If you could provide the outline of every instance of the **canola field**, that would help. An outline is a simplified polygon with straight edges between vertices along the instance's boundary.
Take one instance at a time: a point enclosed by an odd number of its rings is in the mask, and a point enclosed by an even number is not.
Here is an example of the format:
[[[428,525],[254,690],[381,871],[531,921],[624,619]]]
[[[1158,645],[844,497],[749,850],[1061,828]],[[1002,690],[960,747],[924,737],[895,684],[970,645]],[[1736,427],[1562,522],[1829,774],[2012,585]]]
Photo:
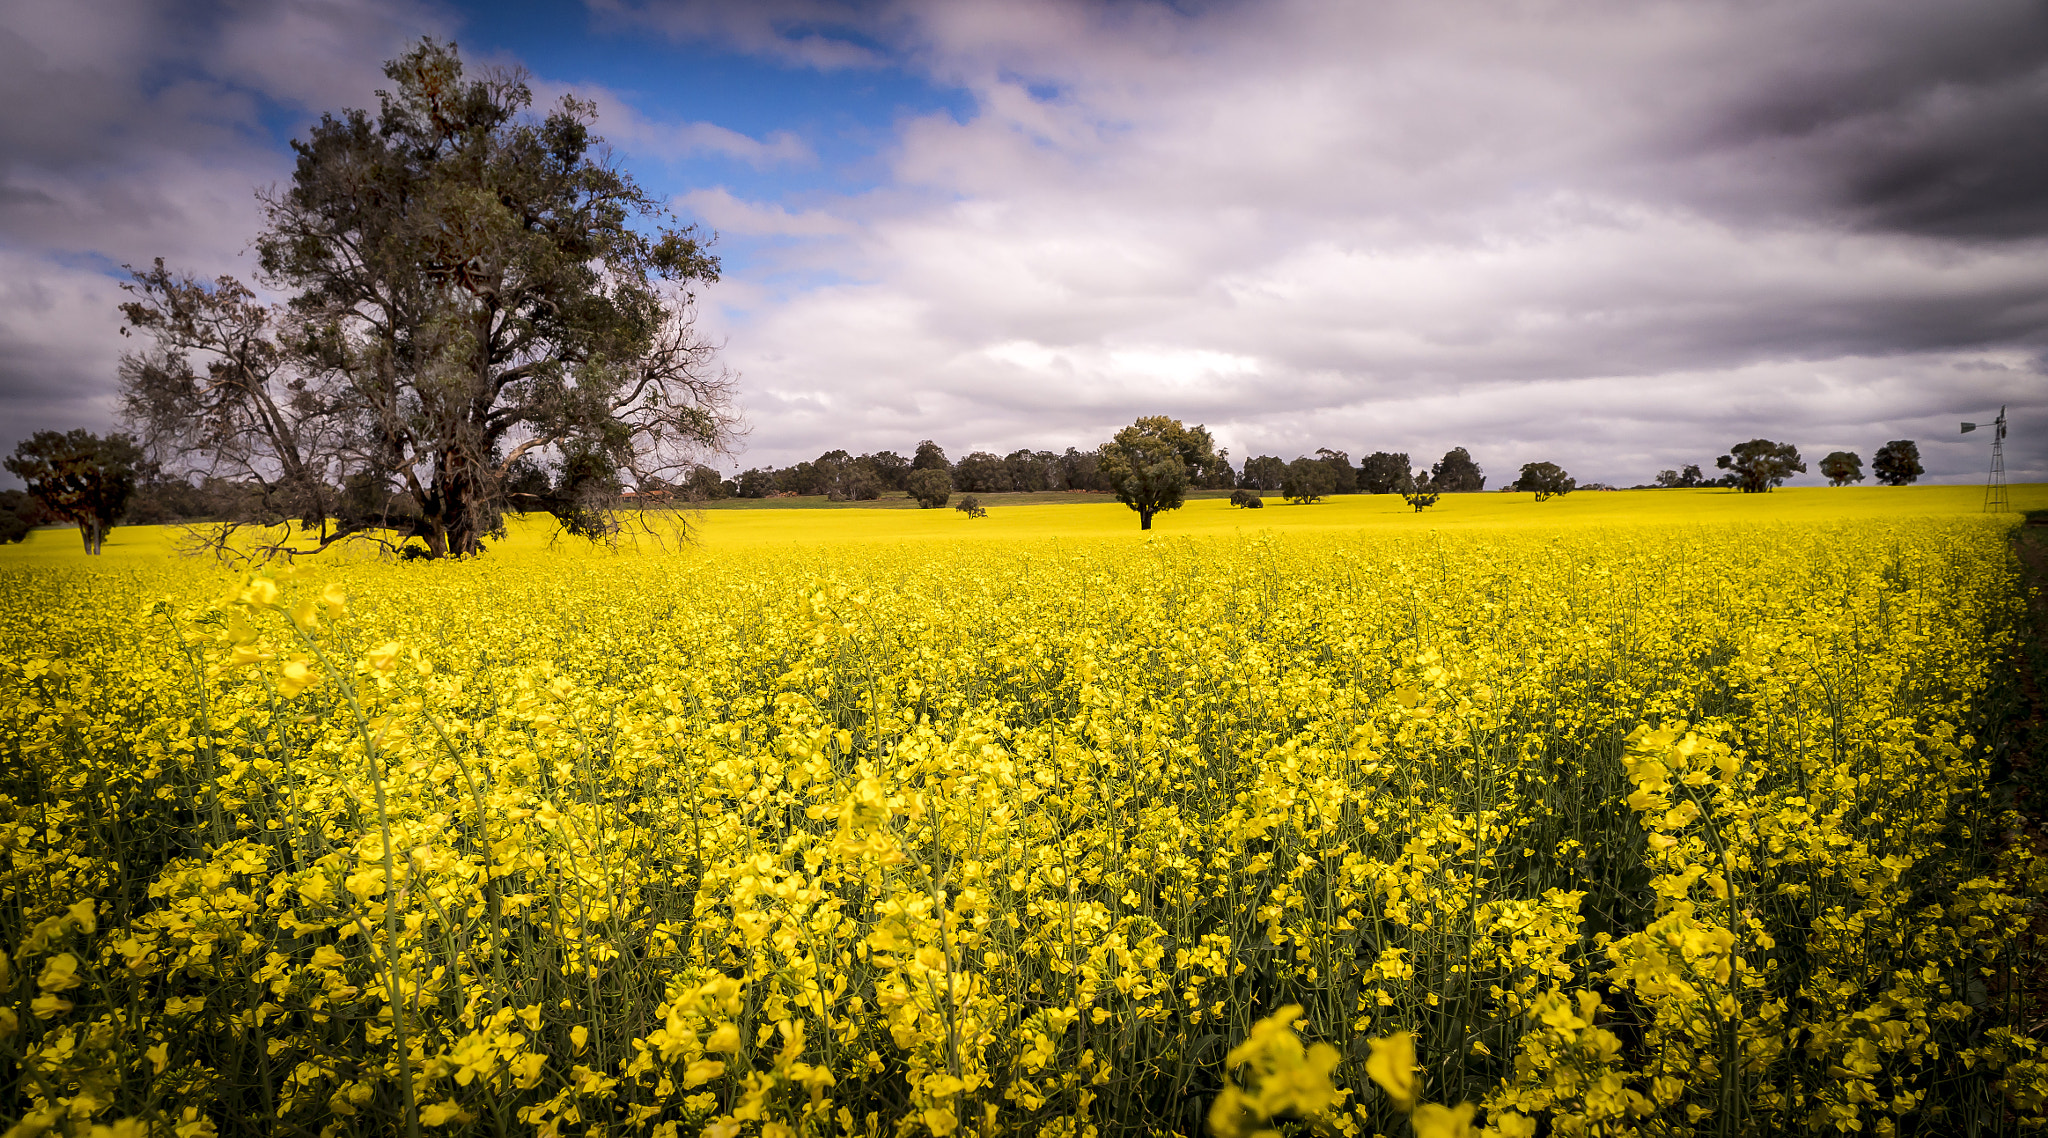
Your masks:
[[[1867,494],[1472,496],[1420,517],[1369,500],[1246,515],[1198,502],[1141,536],[1122,507],[1060,506],[982,526],[951,511],[710,513],[698,544],[620,554],[520,535],[477,562],[431,565],[337,556],[249,573],[168,556],[163,535],[117,530],[102,560],[65,555],[51,530],[0,558],[0,1073],[8,1136],[160,1134],[1059,1135],[1315,1133],[1441,1136],[2007,1133],[2039,1126],[2048,1096],[2032,939],[2045,870],[2015,835],[1982,740],[1984,705],[2020,614],[2007,515],[1977,515],[1973,496],[1941,489]]]

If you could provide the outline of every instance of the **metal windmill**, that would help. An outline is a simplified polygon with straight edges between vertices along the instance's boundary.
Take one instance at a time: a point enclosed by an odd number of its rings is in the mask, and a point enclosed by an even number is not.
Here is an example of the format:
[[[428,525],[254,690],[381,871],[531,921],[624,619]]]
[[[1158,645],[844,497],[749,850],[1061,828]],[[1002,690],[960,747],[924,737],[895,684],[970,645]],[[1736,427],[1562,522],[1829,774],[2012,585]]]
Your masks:
[[[1994,431],[1991,455],[1991,463],[1984,502],[1984,512],[2006,512],[2010,509],[2007,494],[2006,478],[2002,449],[2007,429],[2006,411],[2002,405],[1999,415],[1992,425]],[[1978,424],[1964,421],[1961,425],[1962,433],[1966,434],[1977,429]]]

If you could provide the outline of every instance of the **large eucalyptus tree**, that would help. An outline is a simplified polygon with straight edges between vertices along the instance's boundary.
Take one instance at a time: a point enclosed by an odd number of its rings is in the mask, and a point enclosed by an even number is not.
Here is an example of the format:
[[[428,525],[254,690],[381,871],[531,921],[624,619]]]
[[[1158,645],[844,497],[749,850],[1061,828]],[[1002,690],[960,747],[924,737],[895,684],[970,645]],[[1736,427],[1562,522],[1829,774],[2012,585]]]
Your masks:
[[[318,526],[320,541],[392,525],[437,557],[479,553],[509,507],[547,509],[574,533],[610,533],[617,493],[628,484],[644,492],[681,483],[700,456],[724,449],[736,425],[728,407],[733,381],[693,326],[694,288],[716,280],[720,266],[692,227],[677,227],[592,133],[594,105],[569,96],[540,116],[521,74],[487,69],[467,74],[454,45],[425,41],[384,69],[394,87],[379,93],[380,111],[327,114],[301,142],[290,186],[261,196],[268,224],[256,240],[261,284],[289,299],[273,312],[233,280],[208,286],[157,268],[136,274],[128,322],[154,339],[123,366],[127,410],[153,444],[197,464],[227,465],[278,488],[267,509]]]

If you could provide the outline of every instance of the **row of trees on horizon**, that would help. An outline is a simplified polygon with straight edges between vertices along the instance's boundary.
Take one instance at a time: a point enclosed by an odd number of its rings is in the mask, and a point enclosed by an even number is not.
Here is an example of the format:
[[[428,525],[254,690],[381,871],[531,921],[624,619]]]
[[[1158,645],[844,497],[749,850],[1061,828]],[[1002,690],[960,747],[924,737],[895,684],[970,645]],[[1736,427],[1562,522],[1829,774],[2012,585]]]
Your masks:
[[[1188,490],[1234,490],[1233,503],[1260,507],[1263,495],[1277,493],[1293,502],[1314,502],[1333,495],[1403,494],[1419,511],[1443,494],[1484,492],[1488,476],[1465,448],[1455,446],[1427,469],[1413,469],[1405,452],[1375,451],[1354,464],[1346,452],[1326,447],[1288,461],[1268,454],[1233,467],[1205,427],[1151,415],[1093,450],[1018,450],[1003,456],[977,450],[954,462],[934,440],[922,440],[907,458],[889,450],[855,456],[838,449],[786,468],[758,467],[727,479],[700,463],[678,484],[651,479],[634,488],[586,469],[547,469],[534,460],[515,462],[505,493],[515,513],[525,501],[589,492],[596,483],[614,498],[646,504],[795,495],[849,502],[903,492],[932,509],[963,493],[973,514],[980,494],[1078,491],[1115,494],[1140,512],[1145,527],[1158,511],[1177,508]],[[77,524],[88,552],[96,553],[114,526],[238,518],[260,505],[266,488],[256,482],[213,477],[197,481],[166,474],[130,436],[42,431],[20,444],[5,464],[29,489],[0,491],[0,542],[20,542],[36,524]],[[1697,464],[1660,472],[1655,480],[1632,489],[1719,487],[1764,493],[1807,468],[1795,446],[1754,438],[1716,459],[1717,476],[1708,477]],[[407,519],[417,513],[399,488],[357,482],[331,490],[343,508]],[[1535,493],[1539,501],[1584,489],[1611,489],[1596,482],[1582,486],[1557,463],[1528,463],[1505,489]],[[1924,472],[1914,440],[1892,440],[1878,450],[1871,471],[1884,485],[1910,485]],[[1818,468],[1834,487],[1864,481],[1863,461],[1856,452],[1832,451]],[[1145,454],[1145,443],[1158,443],[1158,454]]]
[[[924,469],[946,472],[951,490],[971,494],[1074,491],[1115,492],[1103,469],[1103,446],[1084,451],[1070,446],[1062,452],[1022,448],[1005,455],[976,450],[953,462],[935,441],[921,440],[908,458],[889,450],[857,455],[839,448],[784,468],[756,467],[728,478],[701,464],[691,474],[684,488],[700,499],[822,496],[834,501],[869,501],[887,492],[909,493],[911,476]],[[1447,493],[1482,492],[1488,477],[1465,447],[1453,447],[1427,469],[1415,469],[1406,452],[1373,451],[1354,463],[1346,451],[1323,447],[1289,461],[1273,455],[1255,456],[1236,468],[1202,425],[1185,429],[1194,437],[1199,466],[1188,471],[1190,490],[1240,489],[1297,499],[1356,494],[1395,494],[1415,485]],[[1721,487],[1765,491],[1808,469],[1794,446],[1757,438],[1735,446],[1717,460],[1718,475],[1704,475],[1699,465],[1660,471],[1656,479],[1630,489]],[[1924,472],[1915,441],[1894,439],[1879,449],[1871,470],[1884,485],[1910,485]],[[1559,493],[1577,489],[1616,489],[1597,482],[1582,486],[1554,463],[1531,463],[1504,489]],[[1862,458],[1854,452],[1834,451],[1820,462],[1820,472],[1836,487],[1865,480]]]
[[[946,473],[952,490],[973,494],[1031,492],[1115,492],[1104,466],[1103,446],[1087,450],[1068,447],[1063,451],[1020,449],[1005,455],[976,450],[953,462],[934,440],[921,440],[908,458],[890,450],[858,455],[837,449],[784,468],[758,467],[724,479],[709,467],[697,467],[685,487],[703,498],[762,498],[780,495],[823,496],[836,501],[871,500],[886,492],[908,492],[912,475],[929,469]],[[1452,492],[1483,491],[1485,476],[1464,447],[1454,448],[1426,472],[1413,472],[1407,453],[1374,452],[1354,465],[1346,451],[1323,448],[1289,462],[1276,456],[1258,456],[1235,468],[1202,425],[1184,429],[1194,438],[1198,465],[1188,471],[1190,489],[1281,491],[1292,471],[1314,484],[1322,482],[1307,471],[1328,471],[1328,487],[1318,494],[1393,493],[1419,473]]]

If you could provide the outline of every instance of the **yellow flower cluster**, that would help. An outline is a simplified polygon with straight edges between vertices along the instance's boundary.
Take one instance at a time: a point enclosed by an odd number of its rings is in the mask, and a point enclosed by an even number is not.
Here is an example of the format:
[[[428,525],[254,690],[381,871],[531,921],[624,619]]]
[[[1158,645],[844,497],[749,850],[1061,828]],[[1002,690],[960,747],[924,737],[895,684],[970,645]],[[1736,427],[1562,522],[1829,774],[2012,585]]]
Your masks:
[[[2015,606],[2005,530],[1987,519],[1413,536],[1319,534],[1145,542],[609,556],[552,551],[433,566],[342,563],[232,578],[208,569],[0,569],[0,1070],[12,1083],[8,1136],[405,1133],[672,1135],[1236,1134],[1611,1135],[1959,1132],[2042,1121],[2048,1066],[2022,991],[2042,871],[1996,806],[1980,719]]]

